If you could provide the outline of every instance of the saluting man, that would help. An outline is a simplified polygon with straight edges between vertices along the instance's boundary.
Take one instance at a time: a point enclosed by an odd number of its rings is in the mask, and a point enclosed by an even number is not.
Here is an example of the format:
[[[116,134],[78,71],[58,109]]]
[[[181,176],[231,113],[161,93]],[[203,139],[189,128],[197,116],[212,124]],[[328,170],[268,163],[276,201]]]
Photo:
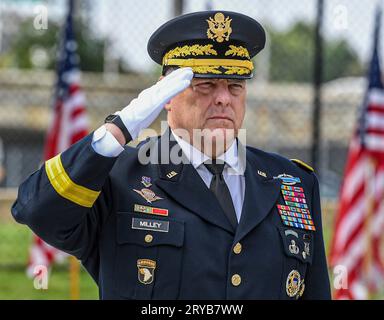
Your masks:
[[[148,50],[150,57],[163,67],[161,80],[144,91],[125,108],[106,118],[105,124],[66,151],[49,160],[20,186],[17,200],[11,210],[16,221],[27,225],[46,242],[78,258],[99,286],[101,299],[330,299],[330,288],[323,240],[318,180],[311,167],[298,160],[292,160],[243,145],[237,137],[244,120],[247,82],[253,75],[252,58],[265,46],[265,32],[259,23],[246,15],[224,11],[205,11],[180,16],[159,27],[149,39]],[[124,146],[156,119],[164,107],[167,111],[168,128],[161,136],[147,140],[136,148]]]

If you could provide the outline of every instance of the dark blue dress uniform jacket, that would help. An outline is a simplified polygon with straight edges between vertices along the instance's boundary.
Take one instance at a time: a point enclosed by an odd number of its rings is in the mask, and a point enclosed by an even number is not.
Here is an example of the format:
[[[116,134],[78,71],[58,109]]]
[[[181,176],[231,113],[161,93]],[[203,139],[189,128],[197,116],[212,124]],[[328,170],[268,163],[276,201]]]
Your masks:
[[[241,219],[236,230],[231,226],[214,195],[206,186],[191,164],[140,164],[137,156],[142,151],[149,155],[156,154],[163,138],[148,141],[140,148],[127,147],[119,157],[109,158],[96,154],[91,145],[93,135],[89,135],[61,154],[47,162],[20,186],[17,199],[12,208],[13,217],[20,223],[28,225],[35,233],[48,243],[78,258],[96,282],[102,299],[297,299],[330,299],[330,288],[323,240],[318,181],[314,173],[278,155],[246,147],[245,197]],[[283,173],[300,178],[301,182],[295,185],[303,188],[316,230],[312,231],[284,225],[277,209],[277,204],[284,204],[281,191],[282,180],[273,178]],[[132,228],[132,218],[169,221],[169,232],[150,231]],[[148,259],[156,262],[152,282],[144,285],[139,279],[137,263],[139,259]],[[303,282],[301,293],[291,297],[287,294],[288,276],[294,269],[298,272]],[[141,184],[142,176],[150,177],[152,185],[149,189],[162,199],[149,203],[133,189],[140,190],[145,187]],[[133,211],[135,204],[168,209],[168,217]],[[309,244],[309,255],[303,258],[304,238]],[[292,238],[300,251],[297,255],[291,250]],[[148,242],[148,234],[153,237]],[[173,170],[176,175],[169,175]]]

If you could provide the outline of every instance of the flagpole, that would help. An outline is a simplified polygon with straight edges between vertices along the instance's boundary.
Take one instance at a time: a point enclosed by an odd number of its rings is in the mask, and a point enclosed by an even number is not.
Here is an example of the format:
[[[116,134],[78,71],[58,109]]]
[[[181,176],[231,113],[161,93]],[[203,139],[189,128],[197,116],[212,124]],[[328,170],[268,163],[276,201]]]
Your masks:
[[[69,256],[69,280],[70,300],[79,300],[80,296],[80,286],[79,288],[80,280],[80,268],[78,260],[73,256]],[[67,23],[66,28],[70,28],[73,31],[74,26],[73,25],[75,18],[76,12],[78,12],[79,6],[79,2],[72,0],[68,0],[68,10]]]
[[[367,163],[367,168],[365,176],[366,180],[365,185],[367,189],[366,191],[367,207],[367,216],[364,223],[366,246],[366,253],[363,260],[363,269],[365,273],[365,278],[367,283],[368,291],[367,297],[370,301],[372,299],[371,280],[373,268],[372,264],[373,260],[373,240],[372,229],[373,227],[372,222],[374,213],[375,197],[375,175],[376,161],[370,156],[368,156]]]
[[[80,272],[80,268],[78,260],[73,256],[69,256],[69,267],[70,287],[70,299],[73,300],[79,300],[80,296],[80,292],[79,283],[80,278],[79,274]]]

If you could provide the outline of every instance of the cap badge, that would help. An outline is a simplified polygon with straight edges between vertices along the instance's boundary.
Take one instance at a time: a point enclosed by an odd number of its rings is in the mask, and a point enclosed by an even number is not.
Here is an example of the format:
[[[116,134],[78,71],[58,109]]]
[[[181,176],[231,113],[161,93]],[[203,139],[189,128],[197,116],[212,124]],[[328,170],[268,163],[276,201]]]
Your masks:
[[[207,38],[220,43],[224,41],[228,41],[229,37],[232,32],[232,28],[230,26],[232,19],[228,18],[230,17],[225,17],[223,13],[219,12],[214,15],[214,19],[211,17],[207,20],[209,27],[207,30]]]

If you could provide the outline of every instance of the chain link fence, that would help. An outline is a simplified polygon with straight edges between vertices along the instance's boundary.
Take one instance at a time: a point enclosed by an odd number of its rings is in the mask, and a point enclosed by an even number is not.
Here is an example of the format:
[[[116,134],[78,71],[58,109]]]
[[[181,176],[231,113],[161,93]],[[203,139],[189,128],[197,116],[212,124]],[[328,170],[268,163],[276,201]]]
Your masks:
[[[76,26],[82,70],[82,86],[86,94],[91,130],[96,129],[107,115],[125,106],[142,90],[154,83],[159,75],[161,69],[151,61],[146,51],[147,40],[155,29],[181,11],[185,13],[209,9],[235,11],[246,14],[261,22],[267,32],[267,44],[265,50],[255,58],[256,77],[248,83],[247,111],[244,126],[247,130],[247,144],[311,163],[314,91],[315,26],[317,11],[317,0],[237,0],[183,0],[134,1],[130,0],[82,0],[76,2]],[[0,265],[25,265],[30,234],[12,222],[9,209],[16,195],[16,187],[41,164],[45,135],[50,119],[50,108],[55,80],[54,68],[58,43],[67,5],[66,1],[1,0],[0,5],[0,212]],[[377,1],[339,0],[324,0],[323,26],[321,30],[323,41],[323,83],[321,87],[322,106],[320,122],[320,155],[318,168],[325,211],[326,234],[331,232],[331,226],[349,143],[366,85],[365,72],[371,53],[374,12]],[[165,120],[165,113],[159,117]]]

